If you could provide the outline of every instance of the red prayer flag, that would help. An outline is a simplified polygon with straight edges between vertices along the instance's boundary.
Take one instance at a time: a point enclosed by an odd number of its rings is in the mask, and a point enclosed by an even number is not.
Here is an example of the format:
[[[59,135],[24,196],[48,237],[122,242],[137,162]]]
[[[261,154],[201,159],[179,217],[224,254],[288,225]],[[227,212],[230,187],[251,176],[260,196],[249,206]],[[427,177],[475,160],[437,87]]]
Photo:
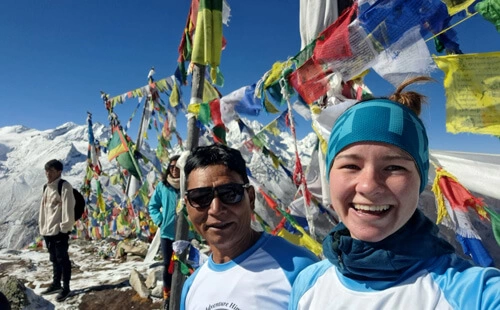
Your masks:
[[[324,70],[322,66],[314,61],[314,58],[310,58],[305,63],[292,73],[290,75],[289,82],[307,104],[311,104],[322,96],[328,92],[328,82],[327,75],[331,73],[331,70]]]
[[[352,18],[357,9],[357,2],[343,12],[341,16],[333,23],[320,33],[313,51],[313,58],[320,63],[325,63],[332,60],[339,60],[353,55],[350,47],[348,27],[352,20]]]
[[[461,184],[457,182],[453,179],[446,176],[439,178],[438,183],[444,197],[449,201],[451,208],[459,210],[463,212],[468,212],[469,207],[476,211],[479,216],[484,220],[484,212],[479,212],[485,205],[482,199],[474,196],[465,188]]]
[[[210,113],[214,126],[224,126],[224,123],[222,122],[221,115],[220,106],[220,102],[219,98],[216,98],[209,103],[210,109]]]

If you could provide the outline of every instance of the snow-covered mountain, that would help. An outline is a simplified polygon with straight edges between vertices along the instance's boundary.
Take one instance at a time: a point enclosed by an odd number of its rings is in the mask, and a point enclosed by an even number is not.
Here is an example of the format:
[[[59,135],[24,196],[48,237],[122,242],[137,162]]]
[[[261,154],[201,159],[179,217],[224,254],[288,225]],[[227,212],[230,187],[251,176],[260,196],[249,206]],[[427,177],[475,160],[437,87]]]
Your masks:
[[[38,234],[38,212],[43,186],[46,182],[44,170],[44,164],[51,159],[60,159],[64,165],[63,177],[76,186],[83,182],[83,176],[86,168],[87,130],[86,126],[79,126],[73,123],[65,123],[55,129],[40,131],[22,126],[12,126],[0,128],[0,198],[0,232],[4,236],[0,241],[0,247],[17,248],[23,247],[35,239]],[[105,130],[104,126],[96,126],[96,133],[103,135]]]
[[[38,234],[38,219],[39,207],[43,186],[46,182],[44,164],[51,159],[59,159],[64,163],[63,178],[67,180],[77,189],[82,185],[87,164],[88,134],[87,125],[79,125],[72,123],[66,123],[56,128],[42,131],[18,125],[0,128],[0,198],[0,232],[3,237],[0,241],[0,248],[19,249],[34,241]],[[243,142],[250,137],[248,133],[239,131],[237,123],[233,122],[233,127],[228,128],[228,144],[241,150],[248,163],[253,176],[270,192],[287,204],[291,202],[297,190],[283,169],[274,169],[271,160],[259,152],[250,152],[243,146]],[[266,135],[268,149],[273,152],[293,171],[293,164],[295,160],[293,138],[287,133],[282,133],[278,136]],[[316,142],[315,134],[311,134],[297,143],[303,166],[307,165]],[[95,138],[105,142],[110,136],[110,129],[101,124],[94,124],[93,129]],[[103,176],[101,182],[104,187],[104,191],[118,199],[123,194],[118,187],[110,186],[107,177]],[[111,174],[116,170],[114,163],[108,163],[106,155],[99,157],[104,172]],[[257,122],[248,122],[246,124],[256,132],[263,126]],[[272,216],[264,216],[271,224],[275,221]],[[256,207],[265,208],[261,203]]]

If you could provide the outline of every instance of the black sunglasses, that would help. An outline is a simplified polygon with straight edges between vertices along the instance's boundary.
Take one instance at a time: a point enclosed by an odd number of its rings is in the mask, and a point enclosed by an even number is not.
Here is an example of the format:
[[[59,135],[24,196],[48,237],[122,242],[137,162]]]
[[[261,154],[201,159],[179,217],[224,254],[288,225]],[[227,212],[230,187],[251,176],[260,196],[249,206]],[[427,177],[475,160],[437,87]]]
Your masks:
[[[192,207],[201,209],[208,208],[216,195],[220,199],[222,203],[227,204],[234,204],[239,203],[243,199],[244,193],[244,189],[248,188],[250,184],[229,183],[215,187],[203,187],[187,190],[185,195],[188,201]]]

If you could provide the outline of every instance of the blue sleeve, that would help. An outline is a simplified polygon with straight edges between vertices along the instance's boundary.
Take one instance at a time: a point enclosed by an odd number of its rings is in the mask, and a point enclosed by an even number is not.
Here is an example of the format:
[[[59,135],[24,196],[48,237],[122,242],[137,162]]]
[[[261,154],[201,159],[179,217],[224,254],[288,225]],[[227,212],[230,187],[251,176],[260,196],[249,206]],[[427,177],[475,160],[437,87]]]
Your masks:
[[[431,273],[434,280],[441,289],[445,297],[452,306],[457,309],[500,309],[500,270],[495,268],[469,267],[469,263],[453,255],[450,258],[451,263],[444,262],[442,266],[451,266],[451,267],[435,270]]]
[[[274,236],[270,236],[269,242],[264,245],[263,249],[269,253],[279,264],[286,276],[291,286],[292,285],[299,272],[308,266],[319,261],[319,259],[311,252],[305,248],[291,243],[282,237]]]
[[[187,278],[183,285],[180,302],[180,310],[184,310],[186,309],[186,305],[185,304],[187,295],[195,277],[199,270],[199,267],[192,275]]]
[[[294,310],[298,309],[298,305],[301,298],[310,288],[314,286],[318,278],[322,276],[329,268],[333,268],[332,264],[328,260],[324,260],[309,266],[300,272],[293,284],[289,303],[288,310]]]
[[[161,185],[159,182],[149,202],[148,208],[149,212],[150,215],[154,223],[158,226],[160,226],[162,222],[163,218],[161,211],[160,213],[160,209],[162,206],[162,198]]]

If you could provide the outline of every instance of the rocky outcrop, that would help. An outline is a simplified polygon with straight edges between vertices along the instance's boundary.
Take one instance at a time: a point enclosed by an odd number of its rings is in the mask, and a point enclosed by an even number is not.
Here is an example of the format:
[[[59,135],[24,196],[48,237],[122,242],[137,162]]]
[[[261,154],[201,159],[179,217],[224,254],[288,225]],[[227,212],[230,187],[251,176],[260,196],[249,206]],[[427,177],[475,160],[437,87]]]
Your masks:
[[[17,278],[10,276],[0,278],[0,290],[5,296],[9,302],[12,309],[22,309],[29,305],[28,297],[27,297],[25,285],[19,280]]]
[[[145,284],[145,279],[137,270],[133,269],[132,268],[130,275],[129,282],[132,288],[137,292],[140,297],[144,298],[148,298],[150,294],[149,290],[148,289]]]

